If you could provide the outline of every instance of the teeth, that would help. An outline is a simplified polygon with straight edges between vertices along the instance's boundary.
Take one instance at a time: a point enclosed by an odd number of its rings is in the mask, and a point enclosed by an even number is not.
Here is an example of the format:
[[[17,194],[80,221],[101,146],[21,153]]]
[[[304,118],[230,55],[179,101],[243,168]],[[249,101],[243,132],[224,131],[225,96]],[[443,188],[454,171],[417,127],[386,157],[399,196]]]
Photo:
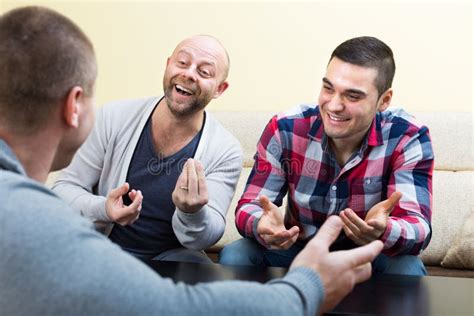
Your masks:
[[[176,87],[178,89],[189,94],[192,94],[192,91],[189,90],[180,85],[177,84]]]
[[[329,114],[329,116],[332,120],[339,121],[344,121],[348,119],[346,119],[341,117],[337,117]]]

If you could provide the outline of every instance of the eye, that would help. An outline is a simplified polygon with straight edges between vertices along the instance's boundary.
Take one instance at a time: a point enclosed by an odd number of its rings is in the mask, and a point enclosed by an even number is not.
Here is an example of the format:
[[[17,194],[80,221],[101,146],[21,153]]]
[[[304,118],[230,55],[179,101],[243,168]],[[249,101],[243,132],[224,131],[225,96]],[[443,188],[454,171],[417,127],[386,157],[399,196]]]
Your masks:
[[[333,91],[332,87],[328,85],[323,85],[323,90],[329,93],[332,93]]]
[[[201,75],[206,78],[212,77],[210,76],[212,75],[210,71],[206,69],[201,69],[199,70]]]
[[[349,94],[346,96],[349,101],[354,102],[359,101],[361,98],[361,96],[356,94]]]
[[[177,63],[179,66],[185,66],[187,64],[185,60],[178,60]]]

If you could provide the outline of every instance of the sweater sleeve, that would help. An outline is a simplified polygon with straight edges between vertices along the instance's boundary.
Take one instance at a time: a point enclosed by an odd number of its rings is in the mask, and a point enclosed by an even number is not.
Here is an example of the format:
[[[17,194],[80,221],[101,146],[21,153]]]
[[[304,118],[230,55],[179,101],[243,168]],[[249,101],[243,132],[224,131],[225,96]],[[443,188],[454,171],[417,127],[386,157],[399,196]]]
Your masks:
[[[104,120],[103,107],[99,109],[94,127],[91,133],[87,139],[77,152],[69,166],[61,171],[52,187],[53,191],[60,196],[79,214],[93,221],[110,221],[106,213],[105,207],[106,197],[93,194],[93,188],[98,184],[103,167],[107,144],[106,123]]]
[[[184,212],[177,208],[172,219],[172,226],[177,238],[183,246],[190,249],[199,250],[207,249],[217,242],[224,234],[226,222],[225,221],[226,214],[234,195],[236,186],[242,169],[242,151],[239,143],[232,139],[228,139],[227,150],[219,154],[220,157],[217,162],[206,170],[206,183],[208,191],[208,203],[200,210],[193,214]]]
[[[30,198],[5,216],[3,223],[5,237],[0,245],[2,251],[0,275],[2,282],[0,289],[0,304],[4,313],[14,315],[29,314],[33,311],[40,314],[97,315],[240,315],[315,315],[324,296],[321,280],[317,274],[306,268],[298,268],[290,272],[283,279],[276,279],[266,284],[240,281],[222,281],[211,283],[200,283],[193,286],[163,278],[138,260],[124,252],[102,235],[91,229],[90,222],[73,214],[58,198],[32,193]],[[27,201],[36,201],[33,206]],[[17,235],[19,228],[23,233]]]

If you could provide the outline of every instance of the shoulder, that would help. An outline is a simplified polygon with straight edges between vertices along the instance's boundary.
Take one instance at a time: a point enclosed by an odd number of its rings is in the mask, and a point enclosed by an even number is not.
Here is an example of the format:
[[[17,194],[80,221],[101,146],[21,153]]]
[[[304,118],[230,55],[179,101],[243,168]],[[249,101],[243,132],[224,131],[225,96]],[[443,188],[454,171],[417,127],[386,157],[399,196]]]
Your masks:
[[[303,104],[295,106],[287,110],[283,111],[279,113],[275,116],[278,121],[293,120],[298,120],[311,118],[315,118],[319,116],[319,108],[316,104],[312,103],[306,103],[308,104]]]
[[[154,107],[160,99],[160,97],[149,97],[149,98],[113,101],[104,105],[97,110],[97,117],[95,125],[95,128],[100,134],[105,135],[109,138],[120,135],[131,135],[143,121],[148,114],[151,113]]]
[[[314,122],[319,120],[319,107],[313,103],[299,105],[279,113],[272,117],[266,127],[267,132],[286,134],[290,135],[295,134],[305,137],[309,132],[313,126]]]
[[[69,225],[75,222],[80,225],[90,227],[93,225],[81,217],[76,215],[69,206],[63,200],[41,183],[22,175],[6,171],[0,172],[1,185],[0,183],[1,195],[9,197],[3,201],[2,212],[7,223],[5,228],[11,227],[13,230],[18,224],[20,228],[26,225],[31,225],[40,227],[46,224],[42,219],[56,218],[60,222]]]
[[[390,108],[383,112],[378,113],[379,118],[382,128],[386,130],[390,130],[390,134],[394,136],[398,134],[399,136],[404,135],[424,134],[428,132],[428,127],[422,123],[418,121],[415,117],[407,112],[403,108]]]
[[[150,109],[156,105],[160,98],[161,97],[148,97],[148,98],[121,100],[113,101],[105,104],[98,110],[100,115],[105,119],[116,121],[117,120],[125,120],[131,118],[129,117],[141,116],[142,113],[148,109]]]
[[[402,108],[394,107],[389,107],[388,109],[384,111],[379,113],[382,122],[401,124],[413,124],[413,125],[421,127],[420,123],[416,121],[415,117],[406,111]]]

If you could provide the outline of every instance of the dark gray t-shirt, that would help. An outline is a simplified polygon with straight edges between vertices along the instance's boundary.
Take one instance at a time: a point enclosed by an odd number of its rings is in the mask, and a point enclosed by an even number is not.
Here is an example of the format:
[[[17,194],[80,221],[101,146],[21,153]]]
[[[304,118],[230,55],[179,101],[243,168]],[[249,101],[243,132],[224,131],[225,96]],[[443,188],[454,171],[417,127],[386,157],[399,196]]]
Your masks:
[[[172,200],[172,194],[179,176],[187,159],[194,157],[201,135],[202,130],[185,146],[173,155],[163,158],[155,149],[152,136],[152,121],[150,117],[143,130],[131,161],[127,176],[127,181],[132,189],[141,190],[144,197],[139,218],[135,223],[125,226],[115,225],[109,237],[114,242],[130,253],[140,257],[153,257],[167,250],[182,247],[173,230],[171,221],[175,210],[175,206]],[[124,198],[124,204],[132,203],[126,194]]]

